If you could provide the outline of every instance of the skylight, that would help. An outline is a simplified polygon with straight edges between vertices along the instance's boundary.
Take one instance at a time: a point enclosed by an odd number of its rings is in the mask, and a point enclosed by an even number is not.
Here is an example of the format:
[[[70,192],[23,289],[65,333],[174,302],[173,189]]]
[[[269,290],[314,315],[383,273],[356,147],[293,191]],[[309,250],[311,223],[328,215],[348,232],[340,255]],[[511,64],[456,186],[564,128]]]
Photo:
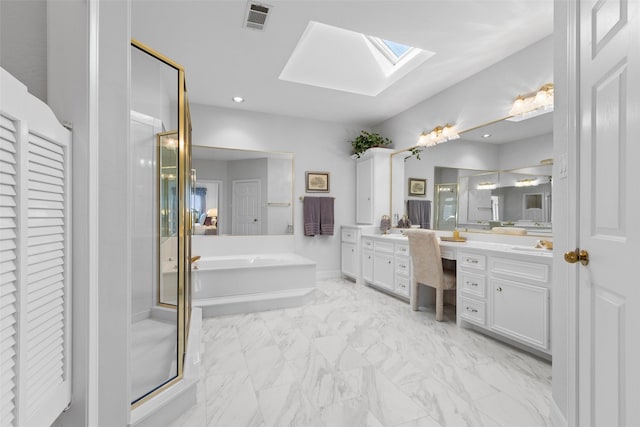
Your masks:
[[[318,22],[310,21],[279,77],[283,81],[298,83],[363,95],[376,96],[422,64],[435,53],[428,51]]]
[[[409,51],[412,47],[395,42],[383,39],[380,40],[394,53],[396,57],[401,58],[405,53]]]
[[[377,49],[394,65],[396,64],[403,58],[413,51],[420,50],[413,47],[396,42],[372,36],[368,36],[368,38]]]

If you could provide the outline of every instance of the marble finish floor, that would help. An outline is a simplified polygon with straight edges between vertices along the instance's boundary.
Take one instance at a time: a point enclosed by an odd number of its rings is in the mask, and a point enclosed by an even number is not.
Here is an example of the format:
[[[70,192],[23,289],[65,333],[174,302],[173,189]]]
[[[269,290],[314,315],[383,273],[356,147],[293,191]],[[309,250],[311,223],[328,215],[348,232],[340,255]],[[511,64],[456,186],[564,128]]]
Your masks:
[[[499,426],[510,427],[547,426],[551,397],[551,364],[475,332],[457,327],[453,313],[446,313],[446,322],[436,322],[434,312],[413,312],[408,304],[370,288],[343,279],[318,282],[313,301],[302,307],[203,320],[201,380],[198,385],[198,404],[173,423],[172,427],[185,426],[238,427],[251,426],[301,426],[354,427],[359,426],[412,427],[451,426]]]

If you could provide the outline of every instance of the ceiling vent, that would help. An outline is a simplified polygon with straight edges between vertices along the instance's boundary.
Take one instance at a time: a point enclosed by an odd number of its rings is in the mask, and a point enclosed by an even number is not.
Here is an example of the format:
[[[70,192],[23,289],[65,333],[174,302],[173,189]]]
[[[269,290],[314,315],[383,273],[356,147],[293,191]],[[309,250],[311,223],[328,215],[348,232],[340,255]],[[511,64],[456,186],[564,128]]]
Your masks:
[[[273,7],[268,5],[257,3],[252,2],[248,2],[247,9],[244,26],[247,28],[256,30],[263,31],[267,21],[269,11]]]

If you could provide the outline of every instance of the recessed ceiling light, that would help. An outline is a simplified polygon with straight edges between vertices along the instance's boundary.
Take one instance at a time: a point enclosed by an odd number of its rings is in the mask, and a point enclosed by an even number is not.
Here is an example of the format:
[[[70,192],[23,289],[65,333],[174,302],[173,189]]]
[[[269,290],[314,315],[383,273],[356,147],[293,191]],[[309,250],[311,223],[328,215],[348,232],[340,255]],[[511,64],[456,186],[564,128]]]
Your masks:
[[[244,102],[244,98],[239,96],[235,96],[232,98],[233,102],[237,103],[241,103]]]
[[[488,134],[484,134],[483,133],[482,138],[487,138],[491,137],[491,134],[490,134],[486,133]]]

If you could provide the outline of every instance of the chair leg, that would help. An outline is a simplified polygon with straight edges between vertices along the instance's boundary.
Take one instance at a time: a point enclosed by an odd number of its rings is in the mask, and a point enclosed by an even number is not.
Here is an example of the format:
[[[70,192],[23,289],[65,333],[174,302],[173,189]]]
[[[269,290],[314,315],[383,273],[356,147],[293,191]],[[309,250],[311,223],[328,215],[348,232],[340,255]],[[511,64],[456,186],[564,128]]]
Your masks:
[[[443,321],[443,305],[444,289],[442,288],[436,288],[436,321]]]
[[[418,311],[418,283],[414,280],[412,280],[411,289],[411,293],[410,298],[411,306],[414,311]]]

